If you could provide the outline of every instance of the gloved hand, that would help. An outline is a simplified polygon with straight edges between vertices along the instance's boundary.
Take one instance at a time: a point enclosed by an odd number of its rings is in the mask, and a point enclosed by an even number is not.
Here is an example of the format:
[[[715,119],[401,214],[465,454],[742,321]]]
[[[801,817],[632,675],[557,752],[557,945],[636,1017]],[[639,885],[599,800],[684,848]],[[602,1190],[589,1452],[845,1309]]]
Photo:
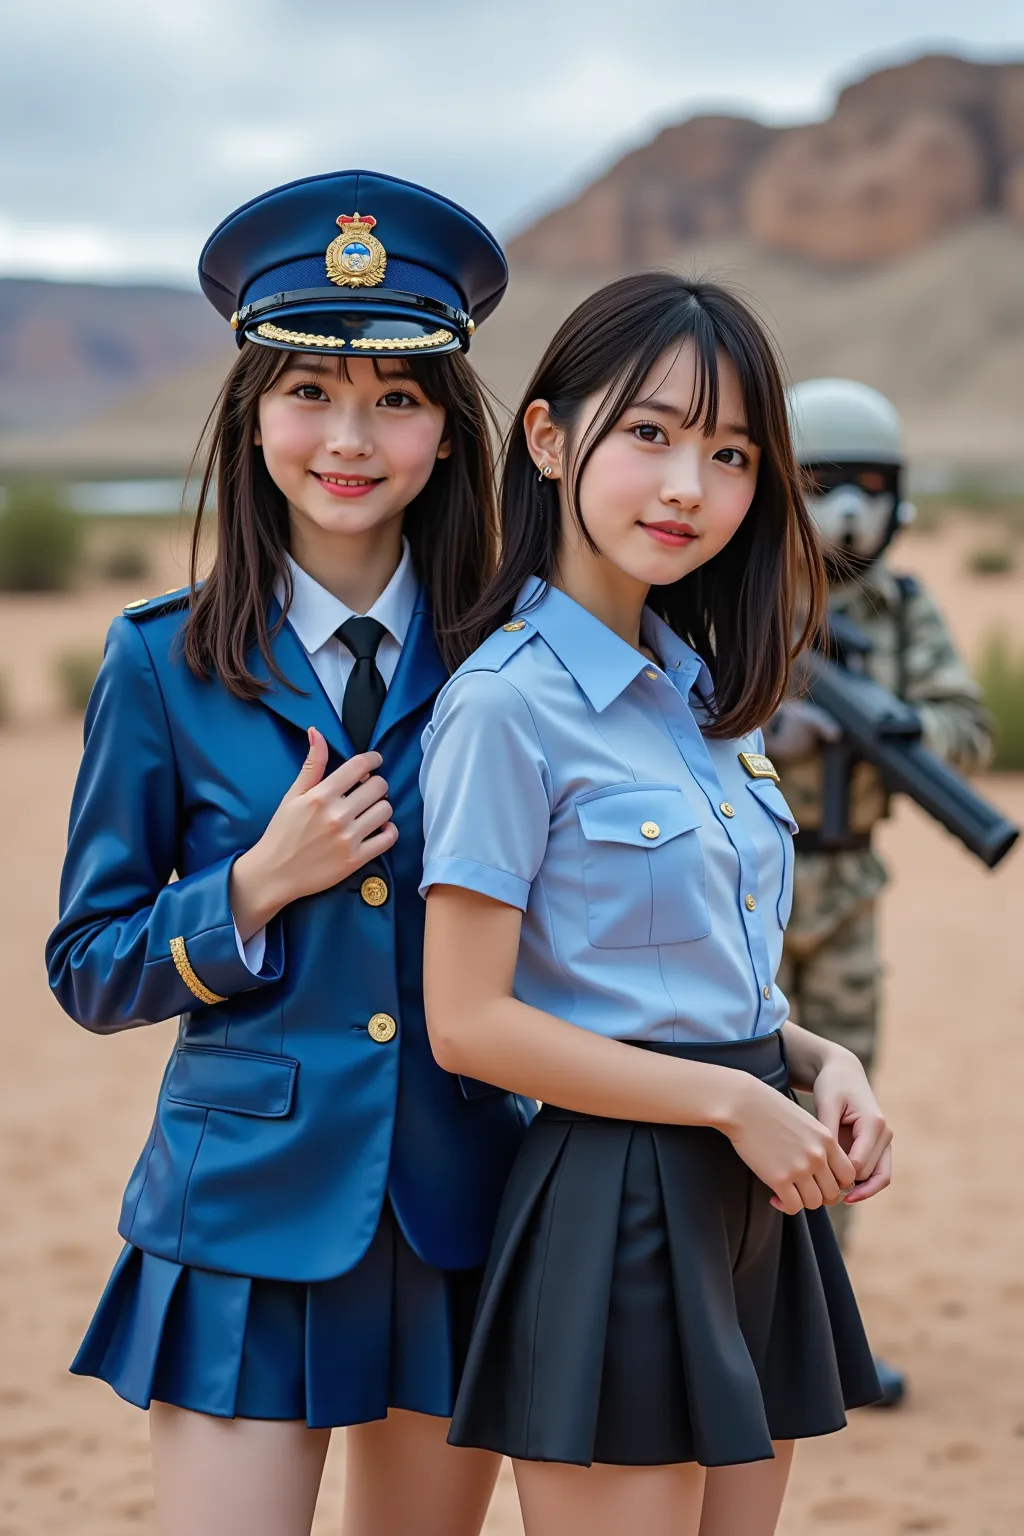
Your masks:
[[[841,737],[843,731],[837,721],[824,710],[806,699],[786,699],[765,728],[766,753],[772,758],[782,762],[791,761],[811,756],[825,744],[837,742]]]

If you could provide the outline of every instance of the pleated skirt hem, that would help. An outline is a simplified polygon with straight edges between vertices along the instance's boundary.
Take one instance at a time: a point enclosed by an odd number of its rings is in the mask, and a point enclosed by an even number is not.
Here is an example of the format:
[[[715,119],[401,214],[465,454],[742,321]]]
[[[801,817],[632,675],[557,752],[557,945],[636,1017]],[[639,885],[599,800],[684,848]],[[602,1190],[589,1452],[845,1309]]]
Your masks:
[[[480,1270],[444,1273],[427,1266],[410,1248],[387,1207],[369,1250],[353,1270],[337,1279],[309,1284],[237,1276],[178,1264],[125,1245],[70,1371],[106,1381],[123,1399],[145,1410],[154,1399],[215,1417],[305,1421],[310,1428],[330,1428],[382,1419],[392,1407],[448,1418],[452,1411],[480,1281]]]

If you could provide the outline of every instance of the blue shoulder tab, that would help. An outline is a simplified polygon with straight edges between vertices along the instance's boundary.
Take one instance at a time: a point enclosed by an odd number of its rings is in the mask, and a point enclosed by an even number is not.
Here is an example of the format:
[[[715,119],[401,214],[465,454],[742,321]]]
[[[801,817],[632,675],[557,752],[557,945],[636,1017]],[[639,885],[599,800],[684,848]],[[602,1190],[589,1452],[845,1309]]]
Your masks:
[[[174,609],[188,607],[191,597],[191,588],[186,586],[149,598],[136,600],[126,605],[123,610],[124,616],[136,621],[169,612]]]
[[[456,674],[474,671],[500,671],[510,658],[518,652],[537,632],[533,625],[521,618],[516,618],[488,636],[458,670]]]

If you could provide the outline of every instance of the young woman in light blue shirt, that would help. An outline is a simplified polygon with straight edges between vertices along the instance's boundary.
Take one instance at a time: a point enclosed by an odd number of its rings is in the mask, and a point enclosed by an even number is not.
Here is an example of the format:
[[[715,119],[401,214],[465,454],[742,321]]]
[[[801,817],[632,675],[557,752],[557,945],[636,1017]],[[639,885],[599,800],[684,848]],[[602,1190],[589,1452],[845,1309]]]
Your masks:
[[[759,730],[785,693],[795,631],[805,640],[820,616],[824,580],[789,443],[780,373],[770,342],[751,312],[724,289],[656,273],[618,281],[586,301],[564,324],[538,367],[512,431],[503,487],[502,566],[464,627],[467,659],[440,695],[424,741],[426,998],[430,1042],[442,1066],[543,1100],[506,1188],[450,1439],[513,1456],[528,1536],[603,1536],[642,1526],[648,1536],[769,1536],[776,1528],[795,1439],[840,1429],[847,1409],[878,1397],[878,1382],[825,1206],[868,1198],[889,1183],[891,1134],[855,1057],[791,1024],[775,979],[791,899],[794,825]],[[791,1086],[814,1093],[815,1116],[794,1102]]]

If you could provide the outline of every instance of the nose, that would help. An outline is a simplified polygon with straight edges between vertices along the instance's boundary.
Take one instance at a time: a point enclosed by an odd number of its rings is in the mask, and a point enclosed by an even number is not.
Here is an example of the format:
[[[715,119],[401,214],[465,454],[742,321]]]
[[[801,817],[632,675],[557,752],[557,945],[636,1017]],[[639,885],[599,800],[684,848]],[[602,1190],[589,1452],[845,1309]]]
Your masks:
[[[372,454],[374,446],[366,413],[355,402],[338,404],[331,413],[326,427],[325,446],[328,452],[346,460],[355,460],[368,458]]]
[[[680,443],[675,451],[665,457],[664,474],[660,496],[662,504],[685,510],[695,510],[703,504],[703,490],[701,472],[702,455],[699,446],[687,443]]]

